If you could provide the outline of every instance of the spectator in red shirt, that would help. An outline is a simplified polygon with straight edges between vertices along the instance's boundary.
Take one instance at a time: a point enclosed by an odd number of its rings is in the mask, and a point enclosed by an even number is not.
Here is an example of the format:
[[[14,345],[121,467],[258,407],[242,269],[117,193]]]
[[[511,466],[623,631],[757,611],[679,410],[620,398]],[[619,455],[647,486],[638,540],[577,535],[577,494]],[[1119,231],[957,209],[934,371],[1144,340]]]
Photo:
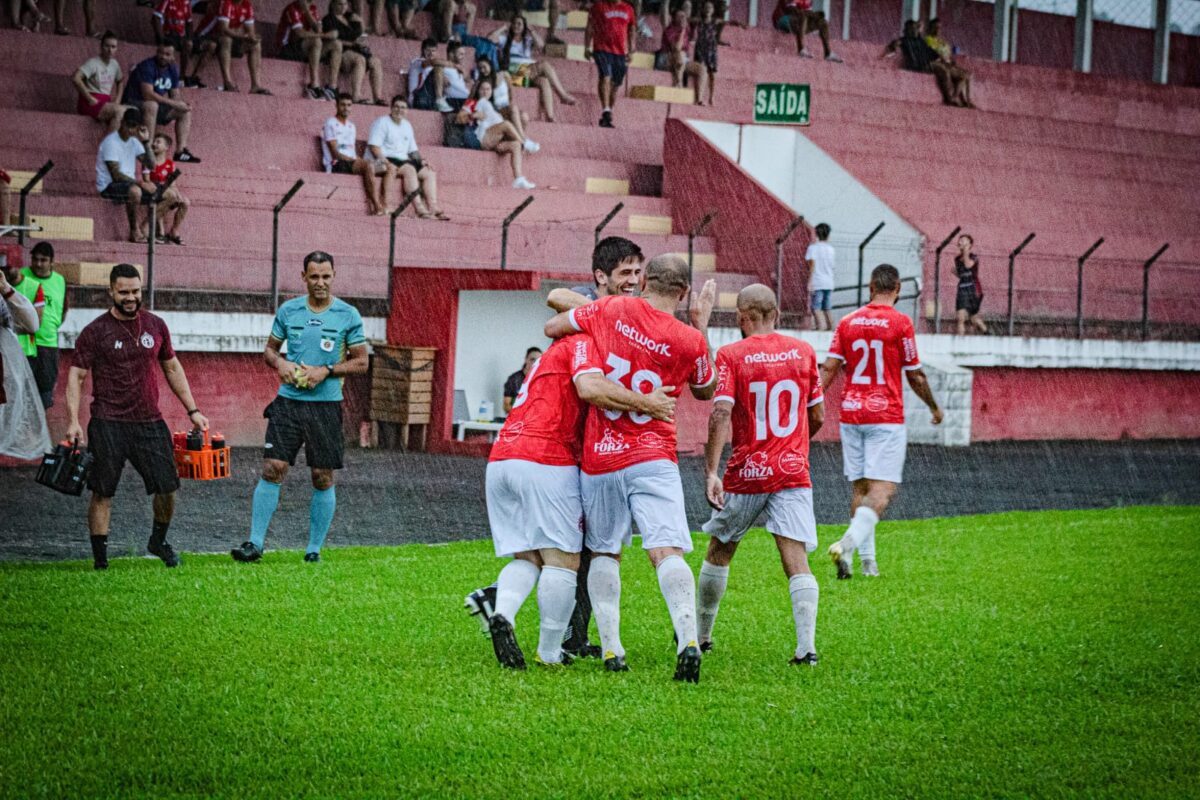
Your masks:
[[[168,155],[173,142],[166,133],[158,132],[151,143],[150,152],[144,158],[141,185],[143,203],[149,205],[161,185],[165,184],[176,170],[176,165]],[[157,240],[165,244],[183,245],[179,232],[191,203],[180,191],[177,182],[164,191],[156,213],[158,230],[154,232]],[[147,218],[145,233],[149,235]]]
[[[841,63],[842,59],[832,52],[829,40],[829,25],[823,12],[812,10],[812,0],[779,0],[773,14],[773,24],[780,31],[791,33],[795,36],[798,53],[801,58],[812,58],[811,54],[807,53],[804,48],[804,37],[811,29],[816,29],[820,37],[824,51],[825,60],[832,62]]]
[[[664,29],[662,36],[662,44],[656,56],[655,68],[672,72],[672,86],[679,87],[683,85],[685,75],[691,78],[695,94],[695,105],[703,105],[708,81],[708,73],[703,65],[690,60],[688,52],[691,45],[691,37],[687,13],[682,7],[674,12],[671,24]]]
[[[201,23],[198,36],[217,41],[219,49],[219,62],[225,91],[236,92],[241,91],[231,77],[231,59],[246,56],[251,83],[250,94],[271,95],[270,91],[261,85],[261,38],[255,30],[255,16],[251,0],[209,0],[209,10]]]
[[[206,88],[197,76],[208,56],[217,51],[217,44],[213,40],[194,37],[192,22],[193,11],[191,0],[160,0],[154,8],[151,20],[156,43],[167,42],[173,44],[180,57],[180,69],[183,85],[190,88]]]
[[[623,84],[635,45],[636,27],[636,16],[633,7],[622,0],[598,0],[592,5],[585,33],[585,58],[593,58],[599,71],[598,94],[602,107],[600,127],[613,128],[612,113],[619,87]]]
[[[277,29],[277,47],[281,57],[293,61],[307,62],[308,81],[305,90],[312,99],[336,100],[336,82],[341,69],[343,49],[336,30],[323,30],[315,4],[297,0],[293,0],[282,12]],[[321,60],[329,60],[329,79],[322,88],[319,76]]]

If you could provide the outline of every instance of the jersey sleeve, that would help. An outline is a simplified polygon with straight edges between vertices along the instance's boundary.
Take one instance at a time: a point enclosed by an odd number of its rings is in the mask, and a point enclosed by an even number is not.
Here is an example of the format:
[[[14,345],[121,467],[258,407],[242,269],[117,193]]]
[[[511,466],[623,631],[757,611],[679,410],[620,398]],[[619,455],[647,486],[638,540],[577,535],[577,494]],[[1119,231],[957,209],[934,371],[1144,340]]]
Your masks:
[[[76,338],[72,360],[72,366],[85,370],[91,370],[94,354],[94,335],[90,326],[85,326]]]
[[[568,313],[568,317],[574,330],[591,334],[598,321],[600,315],[607,303],[607,298],[586,305],[572,309]]]
[[[328,143],[329,141],[337,139],[337,134],[334,126],[336,121],[335,117],[331,117],[324,122],[322,137],[324,142]],[[336,155],[333,159],[336,160]]]
[[[807,400],[807,407],[812,407],[823,402],[823,388],[821,384],[820,371],[818,367],[817,361],[814,353],[810,363],[809,375],[810,385],[810,389]]]
[[[716,355],[718,382],[716,393],[713,399],[714,402],[724,401],[736,406],[736,375],[732,359],[728,355],[723,347]]]
[[[575,337],[572,343],[571,371],[572,381],[584,374],[593,373],[603,374],[603,368],[594,341],[587,335]]]
[[[904,316],[904,323],[901,329],[901,338],[902,358],[901,367],[903,371],[915,370],[921,367],[917,351],[914,328],[910,320]]]
[[[351,307],[350,312],[350,319],[346,331],[346,343],[347,347],[352,347],[362,345],[366,343],[366,339],[361,316],[357,309]]]
[[[164,362],[172,359],[176,357],[176,353],[174,349],[169,329],[164,323],[160,323],[162,341],[162,345],[158,354],[158,360]]]
[[[696,335],[696,347],[691,375],[689,381],[692,388],[701,388],[709,386],[717,379],[717,373],[713,366],[711,355],[706,338],[699,331],[695,331]]]
[[[270,338],[274,339],[281,342],[286,341],[287,337],[287,332],[286,321],[284,317],[284,309],[282,306],[275,315],[270,334]]]
[[[217,18],[226,22],[230,22],[234,12],[232,0],[221,0],[219,6]]]
[[[831,343],[828,355],[839,360],[844,362],[846,358],[842,341],[843,335],[843,324],[839,323],[834,333]]]
[[[384,132],[383,128],[386,117],[380,117],[372,123],[368,134],[367,145],[382,148],[384,141]]]

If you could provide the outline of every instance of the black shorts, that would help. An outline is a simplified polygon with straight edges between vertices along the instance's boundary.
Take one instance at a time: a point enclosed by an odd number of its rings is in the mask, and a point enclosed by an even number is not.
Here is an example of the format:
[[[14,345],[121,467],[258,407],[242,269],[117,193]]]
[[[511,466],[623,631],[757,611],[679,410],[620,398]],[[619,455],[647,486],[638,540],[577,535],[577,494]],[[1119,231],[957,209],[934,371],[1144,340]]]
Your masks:
[[[128,203],[130,190],[135,184],[130,181],[112,181],[104,190],[100,192],[100,196],[117,203]]]
[[[278,396],[264,411],[263,416],[269,420],[263,458],[285,461],[294,466],[300,447],[304,445],[306,465],[315,469],[339,469],[343,468],[344,438],[342,427],[342,407],[339,401],[300,401]]]
[[[163,420],[148,422],[127,422],[91,418],[88,427],[89,450],[95,458],[88,480],[88,488],[101,497],[114,497],[126,460],[131,464],[143,480],[147,494],[168,494],[177,490],[180,484],[174,457],[174,447],[171,433]]]
[[[960,287],[956,294],[956,311],[961,310],[967,311],[969,316],[974,316],[979,313],[983,297],[981,293],[977,293],[974,287]]]
[[[172,121],[171,114],[174,109],[164,103],[159,102],[156,117],[156,126],[163,126],[168,124]],[[127,104],[136,109],[144,115],[141,102],[131,102]]]
[[[628,68],[626,57],[627,56],[599,51],[593,51],[593,59],[597,66],[601,76],[610,78],[614,88],[620,87],[624,82]]]
[[[44,409],[49,409],[53,404],[53,395],[59,372],[59,351],[57,347],[50,347],[38,346],[36,355],[27,357],[34,377]]]
[[[332,174],[353,174],[353,163],[341,159],[333,161],[331,169]]]

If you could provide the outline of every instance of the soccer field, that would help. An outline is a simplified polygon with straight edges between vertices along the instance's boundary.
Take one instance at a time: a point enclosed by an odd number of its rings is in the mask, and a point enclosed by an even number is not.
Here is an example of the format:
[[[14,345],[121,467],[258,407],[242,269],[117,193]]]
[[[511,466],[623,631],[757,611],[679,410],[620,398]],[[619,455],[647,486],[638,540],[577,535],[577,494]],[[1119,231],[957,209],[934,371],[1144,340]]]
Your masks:
[[[670,622],[647,559],[631,552],[624,567],[623,631],[632,673],[608,674],[593,660],[559,671],[502,672],[478,626],[460,610],[463,594],[492,580],[499,566],[487,542],[328,550],[321,565],[303,565],[297,551],[271,551],[259,565],[235,565],[225,556],[186,556],[182,568],[168,572],[154,559],[120,559],[104,574],[81,562],[0,565],[0,793],[4,796],[398,796],[481,797],[704,796],[709,797],[1079,795],[1196,797],[1200,791],[1200,508],[1129,508],[1100,511],[1019,513],[883,524],[879,530],[881,579],[839,582],[825,557],[813,560],[822,591],[816,643],[823,659],[815,670],[787,665],[795,640],[785,582],[769,536],[752,534],[738,554],[699,686],[674,683]],[[530,598],[517,621],[518,637],[529,654],[537,637],[536,603]],[[820,540],[828,545],[841,529],[823,526]]]

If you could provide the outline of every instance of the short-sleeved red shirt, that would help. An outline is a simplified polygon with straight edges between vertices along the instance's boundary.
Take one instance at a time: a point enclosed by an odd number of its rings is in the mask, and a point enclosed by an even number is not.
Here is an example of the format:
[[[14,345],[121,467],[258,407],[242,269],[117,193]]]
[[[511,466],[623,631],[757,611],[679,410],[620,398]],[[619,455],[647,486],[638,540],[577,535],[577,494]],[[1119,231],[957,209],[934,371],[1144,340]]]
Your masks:
[[[573,335],[555,342],[535,363],[516,396],[511,410],[490,453],[489,461],[516,459],[554,466],[574,466],[580,463],[583,428],[587,406],[577,395],[573,382],[576,377],[589,372],[602,373],[601,364],[595,358],[595,345],[589,336]]]
[[[305,3],[300,0],[294,0],[283,9],[276,33],[277,44],[279,48],[285,47],[291,40],[293,30],[306,28],[315,31],[316,27],[307,23],[304,16]],[[316,4],[308,3],[307,7],[310,17],[314,22],[319,19]]]
[[[629,296],[608,296],[571,311],[570,318],[575,328],[589,334],[595,342],[598,360],[604,366],[606,377],[635,392],[646,394],[661,386],[675,386],[672,396],[679,397],[686,383],[699,387],[710,385],[716,378],[705,337],[699,331],[656,309],[643,299]],[[676,449],[677,433],[675,424],[656,420],[645,414],[609,411],[590,407],[585,429],[582,470],[590,474],[603,474],[641,463],[662,459],[677,461]]]
[[[621,55],[628,54],[628,30],[637,22],[634,8],[626,2],[609,2],[609,0],[599,0],[593,3],[590,12],[590,23],[592,27],[592,51]]]
[[[253,24],[255,20],[254,10],[251,0],[243,0],[239,2],[232,0],[222,0],[218,3],[209,0],[209,10],[200,24],[199,35],[215,35],[217,20],[224,20],[230,29],[236,29],[246,24]]]
[[[152,169],[143,170],[144,174],[154,183],[160,185],[166,182],[176,168],[172,159],[166,158],[163,163],[156,166]]]
[[[155,421],[162,419],[158,404],[159,395],[158,380],[159,363],[175,357],[168,328],[162,318],[142,309],[133,320],[117,320],[109,310],[85,326],[76,339],[72,365],[91,371],[93,400],[91,406],[91,417],[100,419],[133,422]]]
[[[792,488],[810,488],[808,408],[824,401],[815,352],[808,343],[778,333],[749,337],[720,349],[717,354],[718,387],[714,401],[731,402],[732,454],[724,476],[724,488],[732,493],[749,494],[770,493]]]
[[[840,421],[847,424],[904,424],[902,372],[920,367],[913,325],[910,319],[890,305],[870,304],[855,311],[841,320],[834,335],[829,355],[844,362],[845,372]]]
[[[192,8],[190,0],[160,0],[153,14],[160,19],[163,31],[181,36],[185,35],[187,26],[192,17]]]

